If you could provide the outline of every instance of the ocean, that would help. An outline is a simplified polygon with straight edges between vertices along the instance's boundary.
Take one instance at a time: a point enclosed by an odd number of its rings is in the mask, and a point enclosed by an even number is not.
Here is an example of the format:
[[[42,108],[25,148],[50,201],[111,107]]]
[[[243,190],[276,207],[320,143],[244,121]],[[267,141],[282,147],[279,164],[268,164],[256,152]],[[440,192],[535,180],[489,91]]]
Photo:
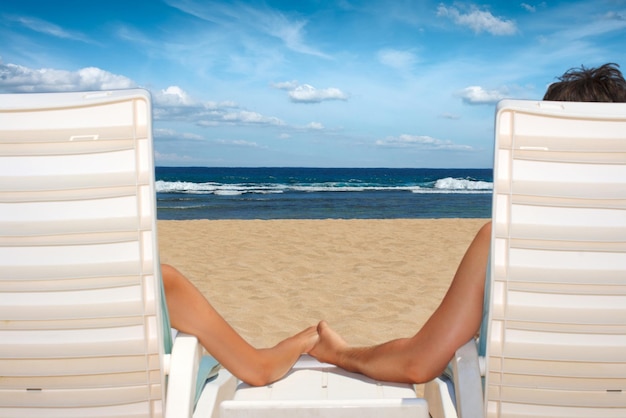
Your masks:
[[[216,219],[384,219],[407,218],[491,218],[491,204],[493,180],[491,169],[401,169],[379,168],[232,168],[210,167],[156,167],[157,218],[163,220]]]

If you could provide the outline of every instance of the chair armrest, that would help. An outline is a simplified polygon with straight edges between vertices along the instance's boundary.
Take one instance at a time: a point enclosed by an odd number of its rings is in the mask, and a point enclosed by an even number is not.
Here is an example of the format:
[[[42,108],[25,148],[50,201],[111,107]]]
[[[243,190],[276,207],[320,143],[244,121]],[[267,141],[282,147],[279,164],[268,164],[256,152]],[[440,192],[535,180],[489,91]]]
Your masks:
[[[454,390],[448,385],[453,385],[447,377],[443,375],[428,382],[424,386],[424,397],[427,401],[430,415],[433,418],[458,418],[457,412],[452,397]]]
[[[482,380],[476,343],[473,338],[456,351],[455,356],[452,360],[451,364],[453,373],[457,413],[460,418],[484,417],[484,402],[482,386]]]
[[[191,335],[179,332],[175,339],[169,362],[169,376],[167,386],[165,409],[165,416],[168,418],[187,418],[191,417],[194,409],[196,383],[199,366],[202,356],[203,350],[196,337]]]

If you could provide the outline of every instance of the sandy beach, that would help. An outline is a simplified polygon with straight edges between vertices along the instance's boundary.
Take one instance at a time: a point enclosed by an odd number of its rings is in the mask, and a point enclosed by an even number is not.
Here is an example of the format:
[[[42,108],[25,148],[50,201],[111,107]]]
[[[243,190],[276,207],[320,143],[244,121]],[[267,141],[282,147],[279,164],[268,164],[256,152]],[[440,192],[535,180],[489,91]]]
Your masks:
[[[325,319],[352,344],[367,345],[414,334],[439,304],[467,247],[486,219],[408,219],[401,220],[243,220],[158,221],[158,227],[161,261],[175,266],[191,279],[217,309],[249,342],[258,347],[270,346],[309,325]]]

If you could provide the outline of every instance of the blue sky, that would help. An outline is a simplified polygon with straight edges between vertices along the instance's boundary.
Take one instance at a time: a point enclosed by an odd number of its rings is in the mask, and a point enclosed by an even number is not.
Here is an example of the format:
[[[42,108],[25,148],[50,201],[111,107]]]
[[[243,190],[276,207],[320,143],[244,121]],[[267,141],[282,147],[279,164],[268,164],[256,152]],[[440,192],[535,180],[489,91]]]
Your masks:
[[[614,62],[626,66],[626,0],[457,2],[421,0],[253,1],[161,0],[54,1],[4,0],[0,12],[0,92],[80,91],[137,87],[149,89],[153,98],[156,165],[185,166],[426,167],[491,168],[492,162],[494,103],[503,98],[541,99],[547,85],[569,68]]]

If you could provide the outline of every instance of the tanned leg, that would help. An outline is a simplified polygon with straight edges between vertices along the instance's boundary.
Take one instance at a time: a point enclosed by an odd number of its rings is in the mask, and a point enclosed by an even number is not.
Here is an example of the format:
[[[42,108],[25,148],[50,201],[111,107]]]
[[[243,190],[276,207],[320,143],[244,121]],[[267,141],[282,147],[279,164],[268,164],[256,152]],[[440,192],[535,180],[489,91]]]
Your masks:
[[[351,347],[323,321],[318,325],[319,341],[309,353],[321,361],[335,364],[347,370],[362,373],[376,379],[389,381],[421,383],[431,380],[442,372],[453,356],[456,350],[476,334],[479,328],[482,316],[484,287],[491,235],[491,222],[481,228],[468,248],[458,268],[454,278],[440,305],[426,323],[413,337],[394,340],[376,346],[366,347]]]
[[[168,265],[161,265],[166,299],[172,327],[189,334],[196,336],[205,349],[236,377],[252,385],[264,385],[277,380],[287,373],[301,354],[308,352],[318,339],[316,327],[310,327],[297,334],[282,341],[272,348],[262,349],[255,348],[245,341],[224,319],[212,306],[196,287],[176,269]]]

